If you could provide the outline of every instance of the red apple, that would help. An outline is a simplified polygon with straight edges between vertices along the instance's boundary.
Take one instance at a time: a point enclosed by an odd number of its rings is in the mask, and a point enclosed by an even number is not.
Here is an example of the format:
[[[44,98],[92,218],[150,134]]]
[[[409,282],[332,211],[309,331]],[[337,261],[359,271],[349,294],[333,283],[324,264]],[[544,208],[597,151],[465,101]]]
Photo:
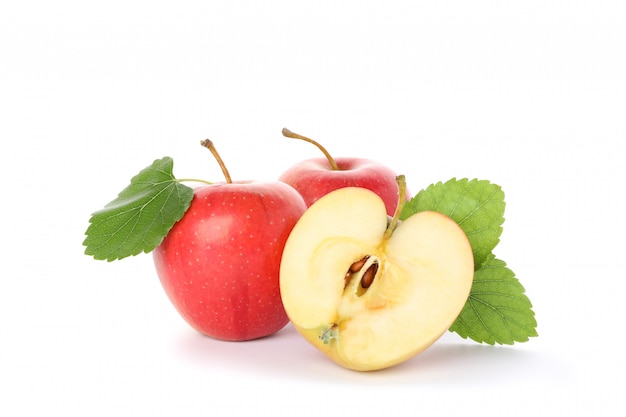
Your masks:
[[[394,215],[398,202],[398,186],[396,180],[397,174],[387,166],[372,160],[353,157],[347,157],[333,158],[322,145],[311,139],[292,132],[287,129],[283,129],[282,134],[287,137],[304,140],[317,146],[324,154],[326,158],[316,158],[303,161],[291,167],[280,176],[279,180],[290,185],[298,191],[304,199],[308,207],[323,196],[336,189],[348,187],[359,187],[368,189],[374,192],[384,201],[387,213],[390,217]],[[407,199],[411,198],[407,192]]]
[[[280,261],[285,243],[293,227],[306,209],[303,199],[293,188],[283,182],[233,182],[216,154],[227,179],[226,183],[207,185],[195,189],[191,205],[183,217],[170,231],[161,244],[153,252],[155,266],[165,292],[181,316],[197,331],[217,339],[239,341],[254,339],[272,334],[283,328],[289,322],[280,297],[279,282]]]

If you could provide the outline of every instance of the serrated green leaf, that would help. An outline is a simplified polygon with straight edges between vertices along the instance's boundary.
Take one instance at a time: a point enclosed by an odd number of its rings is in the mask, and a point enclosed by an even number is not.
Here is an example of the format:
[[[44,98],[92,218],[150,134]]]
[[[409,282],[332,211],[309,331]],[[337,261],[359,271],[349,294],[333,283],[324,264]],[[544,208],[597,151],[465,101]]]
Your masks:
[[[486,260],[498,243],[501,234],[505,208],[504,195],[501,187],[486,180],[451,179],[445,183],[440,182],[432,185],[420,192],[404,205],[400,218],[403,220],[418,212],[425,211],[436,211],[446,215],[456,221],[466,234],[470,242],[474,256],[474,263],[477,268]]]
[[[458,317],[449,330],[457,333],[464,338],[469,338],[480,343],[495,344],[509,344],[528,341],[529,337],[537,336],[536,328],[537,324],[530,300],[525,294],[525,290],[513,273],[503,261],[497,259],[491,254],[475,273],[473,283],[468,300]]]
[[[155,161],[148,167],[132,178],[129,186],[119,193],[118,197],[109,203],[102,209],[92,214],[83,244],[86,248],[85,253],[99,260],[117,260],[144,252],[149,252],[159,245],[176,222],[181,219],[193,199],[193,189],[177,182],[173,174],[173,160],[169,156]]]

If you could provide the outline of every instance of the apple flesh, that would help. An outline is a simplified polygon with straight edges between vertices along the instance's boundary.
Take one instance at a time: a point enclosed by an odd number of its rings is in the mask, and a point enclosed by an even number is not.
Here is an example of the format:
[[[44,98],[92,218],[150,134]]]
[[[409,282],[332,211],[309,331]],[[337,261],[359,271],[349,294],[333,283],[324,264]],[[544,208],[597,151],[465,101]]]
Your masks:
[[[215,184],[196,188],[190,207],[183,217],[172,229],[153,253],[156,270],[166,294],[182,317],[197,331],[217,339],[236,341],[255,339],[272,334],[283,328],[288,322],[279,292],[279,271],[283,248],[290,232],[307,207],[301,197],[291,186],[277,181],[265,183],[258,182]]]
[[[350,187],[331,192],[309,207],[293,229],[284,249],[280,273],[280,288],[285,309],[295,328],[312,344],[337,363],[347,368],[362,371],[381,369],[401,363],[426,349],[446,331],[458,316],[468,297],[473,277],[473,255],[467,236],[453,220],[437,212],[420,212],[401,222],[390,234],[386,207],[382,199],[369,189]]]

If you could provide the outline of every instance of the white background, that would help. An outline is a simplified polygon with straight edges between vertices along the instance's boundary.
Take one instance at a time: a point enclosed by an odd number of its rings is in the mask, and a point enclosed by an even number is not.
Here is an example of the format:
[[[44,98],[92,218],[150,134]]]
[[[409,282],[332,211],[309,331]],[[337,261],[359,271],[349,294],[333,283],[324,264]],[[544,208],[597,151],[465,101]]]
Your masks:
[[[89,2],[67,1],[2,1],[0,8],[0,165],[3,174],[0,240],[0,415],[171,416],[270,412],[281,415],[458,415],[469,412],[486,415],[621,415],[626,410],[623,343],[624,318],[624,202],[626,118],[626,7],[623,1],[313,1]],[[452,177],[488,179],[503,186],[508,201],[503,236],[496,252],[516,273],[534,304],[540,337],[511,347],[480,346],[449,333],[423,354],[396,368],[368,374],[345,371],[324,358],[288,327],[272,338],[240,344],[220,342],[197,335],[179,318],[162,291],[149,254],[107,264],[83,255],[82,239],[90,214],[111,200],[138,171],[163,155],[174,157],[176,176],[220,180],[222,174],[210,154],[197,143],[207,137],[213,139],[236,179],[273,179],[298,160],[321,155],[308,144],[281,138],[283,126],[321,141],[336,156],[359,156],[378,160],[405,174],[412,192]]]

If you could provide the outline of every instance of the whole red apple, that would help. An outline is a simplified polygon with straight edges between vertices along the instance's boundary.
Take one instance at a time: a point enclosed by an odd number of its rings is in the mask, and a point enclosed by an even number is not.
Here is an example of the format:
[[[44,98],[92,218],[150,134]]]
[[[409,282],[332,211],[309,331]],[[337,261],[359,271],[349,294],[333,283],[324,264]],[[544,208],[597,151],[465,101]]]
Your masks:
[[[283,248],[293,227],[306,209],[303,199],[292,187],[279,181],[271,182],[226,183],[207,185],[195,189],[191,205],[181,220],[175,224],[163,241],[153,252],[155,266],[165,292],[181,316],[197,331],[217,339],[236,341],[255,339],[275,333],[289,322],[281,300],[279,286],[279,271]]]
[[[284,136],[303,140],[311,143],[318,147],[327,158],[316,158],[303,161],[291,167],[280,176],[279,180],[290,185],[298,191],[304,199],[305,203],[309,206],[323,196],[337,189],[347,187],[359,187],[369,189],[381,197],[385,204],[388,216],[393,216],[398,203],[398,186],[396,180],[397,175],[393,170],[382,164],[372,160],[352,157],[334,158],[316,141],[292,132],[287,129],[282,130]],[[407,199],[411,198],[407,191]]]

